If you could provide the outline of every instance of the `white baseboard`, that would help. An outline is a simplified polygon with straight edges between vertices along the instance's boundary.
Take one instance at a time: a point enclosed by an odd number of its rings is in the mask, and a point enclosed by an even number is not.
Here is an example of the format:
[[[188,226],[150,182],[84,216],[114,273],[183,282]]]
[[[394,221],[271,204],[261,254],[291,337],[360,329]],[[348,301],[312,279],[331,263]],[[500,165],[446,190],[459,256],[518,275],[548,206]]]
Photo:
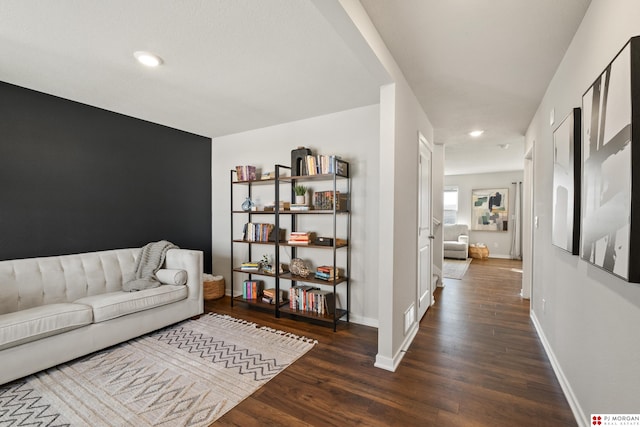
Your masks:
[[[564,374],[560,365],[546,337],[534,311],[530,311],[530,316],[533,322],[534,326],[543,346],[562,389],[565,396],[572,410],[574,416],[579,426],[583,427],[587,427],[590,425],[589,418],[585,416],[584,412],[579,403],[573,391],[569,382]]]
[[[376,360],[374,364],[375,367],[387,370],[393,372],[397,369],[407,350],[411,344],[417,334],[418,330],[418,323],[415,323],[409,331],[399,351],[395,354],[393,358],[386,357],[379,354],[376,355]]]
[[[350,322],[353,323],[365,326],[373,327],[374,328],[378,328],[379,324],[377,319],[369,318],[357,315],[350,313],[349,318]]]
[[[491,254],[490,252],[489,257],[490,258],[507,259],[512,259],[511,255],[495,254]]]

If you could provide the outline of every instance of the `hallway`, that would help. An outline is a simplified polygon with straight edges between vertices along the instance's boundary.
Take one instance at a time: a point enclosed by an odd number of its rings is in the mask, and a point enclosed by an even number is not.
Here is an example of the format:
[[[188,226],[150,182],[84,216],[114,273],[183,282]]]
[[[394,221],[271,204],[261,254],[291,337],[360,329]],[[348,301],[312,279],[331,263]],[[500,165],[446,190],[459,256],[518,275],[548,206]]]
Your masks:
[[[336,334],[328,328],[286,318],[276,319],[270,314],[240,306],[230,307],[228,297],[206,304],[207,309],[317,339],[319,344],[310,352],[220,419],[217,425],[273,425],[462,426],[576,426],[575,421],[529,318],[528,301],[520,299],[521,262],[509,260],[492,259],[483,261],[473,260],[463,280],[445,279],[445,287],[436,290],[436,303],[422,320],[418,334],[395,373],[373,367],[377,346],[377,330],[373,328],[352,324],[340,326]]]
[[[426,377],[432,389],[437,383],[438,398],[453,405],[453,411],[439,411],[438,418],[442,425],[479,425],[566,426],[577,425],[529,317],[529,301],[520,298],[521,278],[521,261],[497,259],[480,260],[474,259],[462,280],[444,279],[445,287],[436,291],[436,303],[422,320],[419,333],[397,372],[410,367],[414,369],[426,368]]]

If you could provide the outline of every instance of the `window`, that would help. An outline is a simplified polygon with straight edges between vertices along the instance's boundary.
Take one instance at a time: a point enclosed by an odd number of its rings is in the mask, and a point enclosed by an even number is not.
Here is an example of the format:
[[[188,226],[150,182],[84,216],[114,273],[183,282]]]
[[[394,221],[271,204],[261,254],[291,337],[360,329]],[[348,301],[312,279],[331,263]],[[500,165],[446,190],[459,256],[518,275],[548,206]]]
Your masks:
[[[458,200],[458,187],[445,187],[444,192],[443,202],[444,210],[444,224],[454,224],[457,222]]]

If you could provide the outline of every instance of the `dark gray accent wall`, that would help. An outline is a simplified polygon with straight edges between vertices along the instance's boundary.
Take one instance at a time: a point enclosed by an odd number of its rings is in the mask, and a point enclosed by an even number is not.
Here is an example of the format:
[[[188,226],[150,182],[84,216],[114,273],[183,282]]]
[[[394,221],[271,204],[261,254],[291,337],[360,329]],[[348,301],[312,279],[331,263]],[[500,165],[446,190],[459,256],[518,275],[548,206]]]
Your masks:
[[[5,83],[0,82],[0,260],[64,254],[119,248],[140,247],[149,242],[166,239],[184,248],[204,250],[205,272],[211,272],[211,139]]]

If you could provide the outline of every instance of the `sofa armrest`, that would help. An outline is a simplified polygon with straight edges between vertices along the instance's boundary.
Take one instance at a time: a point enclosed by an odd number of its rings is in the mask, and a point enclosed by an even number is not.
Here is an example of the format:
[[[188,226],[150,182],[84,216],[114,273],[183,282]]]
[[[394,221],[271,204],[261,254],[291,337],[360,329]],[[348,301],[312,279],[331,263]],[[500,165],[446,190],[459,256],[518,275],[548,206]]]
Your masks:
[[[468,246],[469,240],[469,236],[465,235],[461,235],[458,237],[458,241],[464,243],[466,243]]]
[[[166,254],[164,268],[171,269],[181,269],[186,271],[187,275],[188,299],[203,301],[203,283],[202,279],[203,269],[203,251],[183,249],[169,249]]]

